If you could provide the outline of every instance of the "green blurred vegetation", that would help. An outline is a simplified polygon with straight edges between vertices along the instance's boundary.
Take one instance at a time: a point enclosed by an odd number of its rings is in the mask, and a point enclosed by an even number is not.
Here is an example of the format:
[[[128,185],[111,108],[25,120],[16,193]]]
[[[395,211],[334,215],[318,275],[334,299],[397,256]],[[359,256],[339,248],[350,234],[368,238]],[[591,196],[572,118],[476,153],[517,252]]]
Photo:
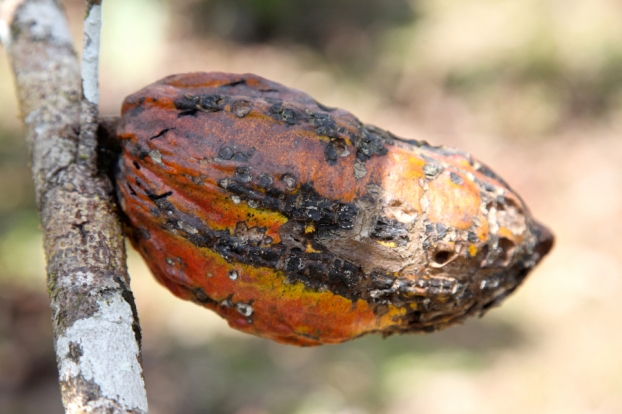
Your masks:
[[[356,80],[391,104],[399,103],[415,111],[428,96],[438,93],[456,97],[475,112],[489,114],[495,124],[489,126],[494,134],[514,136],[546,134],[580,122],[597,122],[620,116],[622,110],[622,6],[616,2],[605,0],[562,2],[555,0],[393,0],[389,1],[373,0],[186,0],[169,4],[172,9],[191,17],[191,23],[177,28],[181,36],[195,37],[208,36],[243,44],[266,43],[287,47],[304,47],[309,49],[345,82]]]
[[[310,47],[338,66],[346,67],[348,71],[365,72],[379,55],[383,36],[396,27],[405,27],[417,20],[414,6],[407,0],[199,0],[182,2],[187,4],[181,9],[193,18],[191,28],[193,36],[212,36],[244,44],[270,43],[288,46],[299,45]]]
[[[34,189],[29,168],[29,158],[27,148],[23,139],[16,130],[4,130],[0,128],[0,195],[0,260],[0,282],[11,282],[20,281],[26,283],[38,283],[44,263],[41,248],[41,238],[38,219],[34,197]]]
[[[496,320],[486,324],[472,324],[432,336],[404,336],[385,339],[376,336],[367,337],[340,345],[315,348],[294,348],[251,337],[244,340],[221,338],[199,346],[191,346],[181,343],[169,343],[161,354],[155,356],[147,349],[144,356],[148,390],[151,399],[165,413],[208,413],[221,414],[243,412],[244,407],[253,407],[254,412],[277,414],[358,412],[383,413],[391,402],[402,393],[409,393],[425,382],[429,372],[444,372],[454,370],[477,373],[490,366],[498,352],[507,348],[518,349],[525,345],[525,336],[510,325]]]

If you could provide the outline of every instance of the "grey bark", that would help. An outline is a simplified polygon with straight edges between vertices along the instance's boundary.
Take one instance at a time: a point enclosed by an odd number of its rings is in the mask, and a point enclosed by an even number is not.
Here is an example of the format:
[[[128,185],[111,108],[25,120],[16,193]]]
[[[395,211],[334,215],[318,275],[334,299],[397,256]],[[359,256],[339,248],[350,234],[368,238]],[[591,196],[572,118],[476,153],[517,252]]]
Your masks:
[[[3,27],[2,41],[13,68],[20,106],[32,157],[32,171],[44,235],[44,247],[47,259],[48,287],[51,303],[57,358],[63,402],[67,413],[146,413],[147,407],[140,357],[140,328],[126,267],[124,242],[109,179],[105,175],[93,173],[94,158],[80,162],[78,142],[81,101],[80,75],[78,62],[60,5],[54,0],[19,0],[1,2]],[[88,151],[87,157],[95,157],[94,151]]]

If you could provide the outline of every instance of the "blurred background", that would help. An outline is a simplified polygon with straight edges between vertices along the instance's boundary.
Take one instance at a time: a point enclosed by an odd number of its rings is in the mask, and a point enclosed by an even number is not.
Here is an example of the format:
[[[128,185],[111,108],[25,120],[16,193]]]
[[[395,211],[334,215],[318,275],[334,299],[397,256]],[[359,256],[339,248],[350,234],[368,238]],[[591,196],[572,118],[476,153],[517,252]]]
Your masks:
[[[327,105],[346,108],[364,120],[404,137],[460,147],[487,163],[521,194],[537,218],[551,227],[558,239],[551,255],[534,271],[521,289],[485,317],[430,336],[368,337],[341,345],[300,350],[231,331],[223,320],[193,304],[177,300],[154,281],[136,253],[130,251],[129,266],[143,331],[143,359],[151,413],[285,414],[536,413],[622,413],[622,49],[622,3],[618,0],[181,0],[105,0],[101,83],[102,114],[118,114],[123,97],[168,74],[192,71],[252,72],[306,92]],[[0,53],[0,294],[0,413],[62,413],[51,333],[40,231],[11,72],[4,53]],[[77,45],[81,45],[82,1],[64,1]]]

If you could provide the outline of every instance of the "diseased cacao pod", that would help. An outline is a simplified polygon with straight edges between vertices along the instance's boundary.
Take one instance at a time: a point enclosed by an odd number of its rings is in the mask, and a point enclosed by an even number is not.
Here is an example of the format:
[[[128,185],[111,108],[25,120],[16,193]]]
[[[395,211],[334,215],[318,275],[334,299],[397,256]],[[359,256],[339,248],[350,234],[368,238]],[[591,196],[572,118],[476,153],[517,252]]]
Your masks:
[[[554,238],[545,228],[533,220],[521,199],[492,171],[462,151],[399,138],[374,126],[364,124],[347,111],[323,106],[304,93],[255,76],[212,73],[172,75],[128,97],[123,104],[122,119],[117,134],[123,148],[116,174],[118,196],[129,223],[131,240],[157,278],[177,296],[194,301],[222,315],[236,329],[286,343],[304,345],[341,342],[369,333],[432,332],[461,322],[468,316],[481,314],[511,293],[550,249]]]

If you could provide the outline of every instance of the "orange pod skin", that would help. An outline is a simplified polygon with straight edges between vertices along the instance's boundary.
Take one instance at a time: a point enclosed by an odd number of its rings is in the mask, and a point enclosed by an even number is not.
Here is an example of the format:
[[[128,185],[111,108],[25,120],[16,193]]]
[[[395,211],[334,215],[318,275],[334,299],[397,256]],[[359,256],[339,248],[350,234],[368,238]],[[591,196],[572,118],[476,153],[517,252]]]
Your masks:
[[[304,93],[250,74],[193,73],[169,76],[126,98],[117,134],[122,148],[115,174],[120,205],[127,218],[130,239],[158,280],[180,298],[192,300],[218,313],[235,329],[284,343],[308,346],[346,341],[369,333],[431,332],[459,323],[471,315],[480,315],[512,292],[550,249],[554,239],[548,230],[533,220],[521,199],[495,174],[463,151],[400,139],[374,126],[364,124],[347,111],[323,106]]]

